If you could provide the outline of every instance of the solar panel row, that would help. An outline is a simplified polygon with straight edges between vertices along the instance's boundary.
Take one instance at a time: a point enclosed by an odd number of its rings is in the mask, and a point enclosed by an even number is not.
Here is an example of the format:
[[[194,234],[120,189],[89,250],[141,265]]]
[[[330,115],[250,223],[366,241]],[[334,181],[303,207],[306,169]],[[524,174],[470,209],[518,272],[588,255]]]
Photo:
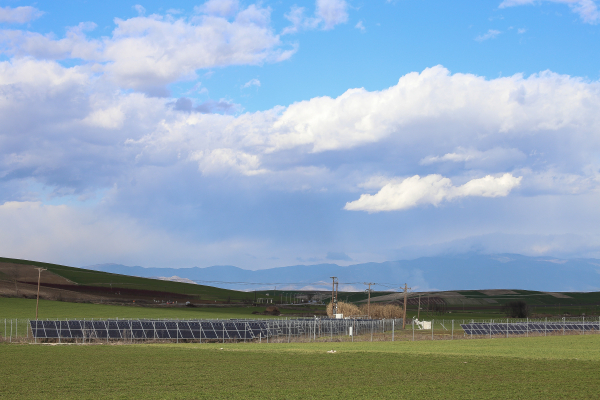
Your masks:
[[[110,320],[88,321],[77,320],[59,321],[30,321],[34,338],[58,338],[113,339],[186,339],[199,340],[222,339],[252,339],[286,335],[296,336],[315,331],[320,335],[338,334],[346,331],[348,322],[338,320],[314,320],[288,320],[284,321],[276,320],[267,321],[253,320],[172,321],[158,320]]]
[[[273,335],[273,329],[262,322],[194,321],[144,321],[130,320],[86,321],[71,320],[73,321],[30,321],[34,338],[66,338],[107,339],[229,339],[251,339]]]
[[[510,323],[488,324],[482,323],[460,324],[467,335],[476,335],[519,334],[525,334],[529,332],[543,332],[564,331],[583,331],[600,330],[600,324],[591,322],[589,323],[558,323],[554,322],[548,323]]]

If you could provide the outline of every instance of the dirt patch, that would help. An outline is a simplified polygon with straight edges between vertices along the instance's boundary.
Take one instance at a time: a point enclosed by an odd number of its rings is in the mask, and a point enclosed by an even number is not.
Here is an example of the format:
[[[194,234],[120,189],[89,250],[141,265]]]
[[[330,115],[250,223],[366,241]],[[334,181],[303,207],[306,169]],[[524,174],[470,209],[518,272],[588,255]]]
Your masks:
[[[557,292],[544,292],[544,293],[552,296],[556,298],[569,299],[573,297],[567,295],[563,293]]]
[[[0,263],[0,272],[6,277],[3,279],[33,282],[37,282],[39,273],[35,266],[31,265],[10,263]],[[46,270],[41,272],[41,282],[49,284],[76,285],[76,283],[71,281],[70,280]]]
[[[511,290],[501,289],[492,289],[488,290],[480,290],[478,291],[489,296],[508,295],[518,295],[518,293]]]

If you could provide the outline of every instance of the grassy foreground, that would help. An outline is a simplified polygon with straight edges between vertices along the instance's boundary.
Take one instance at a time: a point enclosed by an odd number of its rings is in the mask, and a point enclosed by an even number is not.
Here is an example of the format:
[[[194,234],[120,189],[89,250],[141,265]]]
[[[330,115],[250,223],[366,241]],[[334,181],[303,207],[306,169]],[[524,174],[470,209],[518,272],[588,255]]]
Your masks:
[[[322,398],[361,399],[385,398],[468,399],[597,399],[600,388],[600,335],[468,341],[280,344],[191,344],[169,345],[158,344],[134,345],[0,345],[3,372],[0,376],[0,398],[196,398],[219,399],[223,398],[298,399]],[[336,349],[336,354],[327,354],[332,349]]]

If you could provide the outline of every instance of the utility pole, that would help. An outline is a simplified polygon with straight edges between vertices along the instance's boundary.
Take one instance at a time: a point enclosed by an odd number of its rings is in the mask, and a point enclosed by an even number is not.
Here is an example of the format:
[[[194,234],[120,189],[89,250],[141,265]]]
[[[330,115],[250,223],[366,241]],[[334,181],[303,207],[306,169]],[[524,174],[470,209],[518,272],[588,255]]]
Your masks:
[[[38,276],[38,285],[37,292],[36,311],[36,321],[38,320],[38,316],[39,300],[40,285],[41,279],[41,272],[47,270],[44,268],[38,267],[37,269],[39,273]]]
[[[409,289],[413,289],[412,288],[408,288],[406,283],[405,282],[404,289],[404,299],[403,316],[403,320],[402,325],[403,323],[402,329],[405,329],[406,318],[407,304],[407,293]]]
[[[367,308],[368,314],[368,318],[370,318],[370,299],[371,289],[371,285],[373,285],[376,283],[370,283],[366,282],[363,284],[368,285],[367,293],[368,291],[368,310]]]
[[[329,278],[333,279],[332,280],[332,314],[337,314],[337,304],[336,287],[336,283],[337,277],[334,276]]]

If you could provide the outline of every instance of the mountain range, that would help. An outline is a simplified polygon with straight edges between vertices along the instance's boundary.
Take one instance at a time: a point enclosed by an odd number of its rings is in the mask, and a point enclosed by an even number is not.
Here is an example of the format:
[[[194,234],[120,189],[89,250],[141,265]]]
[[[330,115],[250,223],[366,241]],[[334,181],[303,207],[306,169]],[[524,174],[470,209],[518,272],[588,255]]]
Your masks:
[[[600,291],[600,259],[559,259],[551,257],[532,257],[515,254],[499,254],[487,255],[468,253],[466,254],[416,258],[418,259],[366,263],[344,266],[333,264],[299,265],[258,270],[247,270],[232,266],[220,266],[184,268],[146,268],[139,266],[126,266],[118,264],[101,264],[83,268],[126,275],[184,281],[237,290],[270,289],[276,287],[280,290],[327,290],[331,288],[331,277],[336,276],[340,283],[339,289],[345,291],[361,291],[365,289],[364,282],[374,282],[376,291],[397,290],[406,282],[414,291],[492,289],[520,289],[544,291]]]

